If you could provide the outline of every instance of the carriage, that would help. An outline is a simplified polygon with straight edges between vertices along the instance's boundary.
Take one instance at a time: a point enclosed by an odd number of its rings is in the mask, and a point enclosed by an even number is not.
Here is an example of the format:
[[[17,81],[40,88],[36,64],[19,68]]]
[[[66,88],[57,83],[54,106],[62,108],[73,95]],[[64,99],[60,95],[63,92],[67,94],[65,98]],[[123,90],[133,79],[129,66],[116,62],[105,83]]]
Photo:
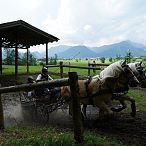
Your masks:
[[[29,108],[27,107],[34,109],[37,117],[38,114],[42,116],[40,117],[46,121],[50,120],[49,119],[49,117],[50,113],[51,113],[56,110],[61,109],[64,113],[68,108],[66,104],[64,99],[62,97],[61,99],[59,88],[56,88],[52,89],[48,92],[44,94],[39,94],[35,91],[24,92],[20,98],[20,101],[23,108]]]

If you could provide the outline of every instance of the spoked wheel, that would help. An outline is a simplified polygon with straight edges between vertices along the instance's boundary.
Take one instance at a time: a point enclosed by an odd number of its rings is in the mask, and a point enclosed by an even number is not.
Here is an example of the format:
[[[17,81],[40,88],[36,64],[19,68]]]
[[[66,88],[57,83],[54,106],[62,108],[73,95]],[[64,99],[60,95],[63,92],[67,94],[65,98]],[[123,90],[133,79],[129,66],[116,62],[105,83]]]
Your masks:
[[[39,121],[40,122],[47,123],[49,120],[49,114],[48,107],[45,105],[40,105],[36,107],[36,114]]]
[[[23,107],[33,107],[35,103],[35,98],[31,95],[30,97],[27,92],[25,92],[21,94],[20,98],[20,102]]]
[[[60,108],[65,115],[67,113],[69,109],[69,105],[65,103],[60,107]]]

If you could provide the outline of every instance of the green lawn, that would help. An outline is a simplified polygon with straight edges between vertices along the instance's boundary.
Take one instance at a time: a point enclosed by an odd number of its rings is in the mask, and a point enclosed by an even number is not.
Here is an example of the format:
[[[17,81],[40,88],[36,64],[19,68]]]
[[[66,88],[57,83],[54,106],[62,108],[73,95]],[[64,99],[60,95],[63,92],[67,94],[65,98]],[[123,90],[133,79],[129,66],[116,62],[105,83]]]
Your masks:
[[[74,140],[73,136],[73,132],[69,129],[58,129],[50,127],[6,127],[6,129],[0,131],[0,146],[37,146],[50,146],[73,146],[77,145]],[[96,133],[87,130],[86,129],[84,133],[85,141],[84,146],[124,146],[121,141],[117,140],[113,137],[105,135],[100,135]],[[133,96],[136,101],[137,110],[143,113],[146,113],[146,105],[145,107],[146,100],[145,95],[145,91],[144,91],[137,89],[130,89],[129,93],[127,93],[131,96]],[[76,71],[81,75],[87,75],[88,71],[83,69],[72,69],[66,68],[63,70],[67,73],[69,71]],[[5,75],[6,74],[11,73],[14,73],[14,66],[10,66],[6,65],[4,66],[3,66]],[[87,65],[88,61],[83,61],[75,62],[77,61],[73,61],[69,64],[74,65],[88,66]],[[41,71],[42,66],[30,66],[30,72],[37,72]],[[22,72],[26,72],[26,67],[24,66],[19,66],[19,71]],[[49,68],[50,73],[51,72],[59,72],[59,68]],[[129,114],[130,108],[130,104],[128,104],[128,108],[122,111]],[[67,61],[63,63],[67,64],[69,62]],[[22,77],[19,77],[20,80],[22,80]],[[55,75],[54,78],[58,78]]]
[[[0,131],[0,145],[3,146],[78,146],[80,145],[76,143],[73,137],[73,133],[71,130],[67,129],[60,129],[49,127],[35,127],[31,126],[33,127],[9,127],[4,130],[5,131]],[[124,146],[121,141],[115,139],[111,137],[103,136],[99,135],[96,133],[90,131],[86,131],[84,134],[84,146]]]

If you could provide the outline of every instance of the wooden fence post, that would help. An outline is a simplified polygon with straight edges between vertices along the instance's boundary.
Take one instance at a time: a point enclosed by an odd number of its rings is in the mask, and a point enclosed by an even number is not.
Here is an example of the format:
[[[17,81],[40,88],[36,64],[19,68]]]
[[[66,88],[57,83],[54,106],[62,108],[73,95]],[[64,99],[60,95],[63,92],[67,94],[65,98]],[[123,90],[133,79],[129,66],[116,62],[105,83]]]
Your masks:
[[[1,93],[0,94],[0,129],[4,129],[4,121],[3,108],[2,102]],[[0,86],[1,88],[1,83]]]
[[[63,61],[60,61],[60,77],[63,78]]]
[[[69,66],[71,65],[69,61]],[[69,68],[69,73],[70,71],[70,67]]]
[[[88,76],[90,76],[90,68],[88,70]],[[90,67],[90,64],[88,61],[88,67]]]
[[[74,138],[78,143],[82,143],[84,139],[83,136],[83,128],[81,114],[80,100],[79,95],[79,89],[78,80],[78,76],[76,72],[69,72],[69,79],[71,94],[72,100],[72,104],[71,104],[73,112],[72,115],[73,113],[72,117],[73,115],[74,132]]]

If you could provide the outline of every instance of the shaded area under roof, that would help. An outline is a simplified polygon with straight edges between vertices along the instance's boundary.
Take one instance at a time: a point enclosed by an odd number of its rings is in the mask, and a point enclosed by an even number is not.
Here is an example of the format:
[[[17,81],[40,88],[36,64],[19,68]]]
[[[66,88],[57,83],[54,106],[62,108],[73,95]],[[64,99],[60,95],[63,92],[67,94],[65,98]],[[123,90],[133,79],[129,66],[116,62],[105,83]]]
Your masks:
[[[28,66],[28,48],[31,46],[35,45],[46,44],[46,64],[48,64],[48,43],[51,42],[57,41],[60,40],[56,37],[41,30],[29,24],[22,20],[17,20],[19,21],[16,21],[0,24],[0,74],[2,74],[2,48],[15,48],[15,75],[17,75],[18,71],[18,49],[27,49],[27,74],[29,71]]]
[[[15,48],[17,45],[17,48],[29,48],[30,46],[44,44],[51,42],[52,42],[60,40],[56,37],[41,30],[29,24],[22,20],[17,20],[19,21],[16,21],[0,24],[0,33],[1,43],[1,47],[10,48]]]

